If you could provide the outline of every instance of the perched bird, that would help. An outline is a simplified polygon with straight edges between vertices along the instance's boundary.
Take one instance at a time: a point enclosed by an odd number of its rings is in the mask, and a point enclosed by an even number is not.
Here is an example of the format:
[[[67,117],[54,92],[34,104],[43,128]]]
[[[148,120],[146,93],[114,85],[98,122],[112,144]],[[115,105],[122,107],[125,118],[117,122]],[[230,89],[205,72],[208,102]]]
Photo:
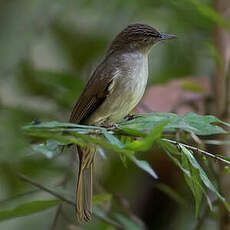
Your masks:
[[[110,124],[118,121],[129,113],[138,103],[142,97],[146,87],[148,76],[148,55],[152,46],[158,42],[163,40],[175,38],[177,36],[161,33],[149,25],[143,24],[131,24],[119,33],[112,42],[102,62],[97,67],[93,73],[80,97],[72,111],[70,119],[70,123],[93,125]],[[79,167],[77,188],[76,197],[76,211],[78,221],[89,221],[92,213],[92,174],[94,159],[96,148],[94,144],[89,144],[85,147],[76,146],[79,158]]]

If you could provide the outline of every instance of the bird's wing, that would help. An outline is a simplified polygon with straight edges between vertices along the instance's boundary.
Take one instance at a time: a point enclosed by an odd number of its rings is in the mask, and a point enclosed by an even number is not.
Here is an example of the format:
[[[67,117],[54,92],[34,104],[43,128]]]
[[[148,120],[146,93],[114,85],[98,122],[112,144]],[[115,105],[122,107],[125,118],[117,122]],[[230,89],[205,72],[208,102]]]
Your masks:
[[[99,107],[106,98],[110,92],[111,91],[111,87],[110,87],[114,79],[118,74],[117,71],[106,71],[104,64],[101,68],[98,68],[94,73],[87,84],[84,90],[79,99],[75,105],[72,111],[70,118],[70,122],[73,123],[79,123],[77,124],[84,123],[84,122],[90,115],[94,111]]]

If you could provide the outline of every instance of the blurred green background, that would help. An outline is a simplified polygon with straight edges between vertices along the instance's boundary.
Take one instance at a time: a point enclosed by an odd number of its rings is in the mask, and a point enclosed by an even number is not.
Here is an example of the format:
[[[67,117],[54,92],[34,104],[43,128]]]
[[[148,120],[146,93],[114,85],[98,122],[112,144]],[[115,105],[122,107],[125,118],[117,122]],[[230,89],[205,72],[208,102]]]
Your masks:
[[[70,171],[67,190],[74,200],[75,183],[74,170],[70,168],[69,163],[70,153],[66,153],[49,158],[45,155],[30,149],[28,140],[24,138],[21,132],[21,126],[34,120],[47,121],[55,120],[67,122],[73,105],[79,96],[90,74],[101,59],[113,37],[130,23],[145,23],[155,27],[160,31],[177,35],[179,39],[172,42],[163,42],[152,49],[149,60],[149,85],[166,82],[175,78],[183,78],[189,76],[206,76],[212,79],[215,72],[215,58],[213,54],[214,30],[216,23],[224,26],[225,22],[212,10],[212,0],[197,1],[191,0],[116,0],[112,1],[104,0],[8,0],[0,0],[0,7],[0,107],[0,210],[11,208],[26,201],[52,197],[43,192],[39,192],[33,187],[18,180],[14,173],[18,170],[47,186],[57,186],[62,180],[66,172]],[[99,155],[96,164],[96,178],[95,193],[116,193],[118,197],[114,202],[108,202],[103,208],[128,216],[132,219],[138,218],[142,220],[147,229],[189,230],[194,228],[196,221],[194,215],[192,196],[184,182],[183,177],[175,166],[161,155],[160,151],[154,149],[153,154],[145,153],[139,154],[148,160],[160,176],[160,180],[156,183],[152,178],[129,163],[127,168],[122,165],[118,154],[108,154],[108,158],[104,161]],[[56,208],[52,208],[45,211],[29,216],[8,221],[0,222],[0,229],[14,230],[27,229],[51,229]],[[71,225],[75,225],[74,212],[72,207],[64,205],[64,213],[58,221],[57,229],[115,229],[96,218],[90,223],[77,228]],[[176,202],[156,187],[157,183],[165,183],[177,191],[186,202]],[[215,223],[210,222],[207,229],[216,229]]]

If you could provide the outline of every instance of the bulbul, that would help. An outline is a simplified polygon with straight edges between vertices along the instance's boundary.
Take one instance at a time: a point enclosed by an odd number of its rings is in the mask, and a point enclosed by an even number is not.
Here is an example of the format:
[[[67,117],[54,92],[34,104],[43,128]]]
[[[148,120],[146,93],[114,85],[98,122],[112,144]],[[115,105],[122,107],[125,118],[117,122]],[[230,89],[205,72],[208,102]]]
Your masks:
[[[119,33],[112,42],[102,62],[97,67],[91,76],[86,86],[79,99],[73,108],[70,119],[71,123],[92,125],[109,124],[117,122],[128,114],[138,103],[142,97],[146,87],[148,76],[148,55],[152,46],[158,42],[163,40],[175,38],[177,36],[161,33],[149,25],[143,24],[131,24]],[[92,173],[96,148],[94,144],[89,144],[85,147],[76,146],[79,158],[79,167],[77,187],[76,198],[76,212],[78,221],[89,221],[92,213]]]

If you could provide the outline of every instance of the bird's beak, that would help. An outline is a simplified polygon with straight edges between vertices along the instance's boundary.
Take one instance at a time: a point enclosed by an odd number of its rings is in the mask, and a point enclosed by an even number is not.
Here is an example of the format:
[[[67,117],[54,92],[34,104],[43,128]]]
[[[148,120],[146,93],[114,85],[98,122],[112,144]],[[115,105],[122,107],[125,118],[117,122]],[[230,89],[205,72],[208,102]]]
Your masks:
[[[160,40],[163,40],[174,39],[178,37],[175,35],[167,34],[161,33],[160,36]]]

